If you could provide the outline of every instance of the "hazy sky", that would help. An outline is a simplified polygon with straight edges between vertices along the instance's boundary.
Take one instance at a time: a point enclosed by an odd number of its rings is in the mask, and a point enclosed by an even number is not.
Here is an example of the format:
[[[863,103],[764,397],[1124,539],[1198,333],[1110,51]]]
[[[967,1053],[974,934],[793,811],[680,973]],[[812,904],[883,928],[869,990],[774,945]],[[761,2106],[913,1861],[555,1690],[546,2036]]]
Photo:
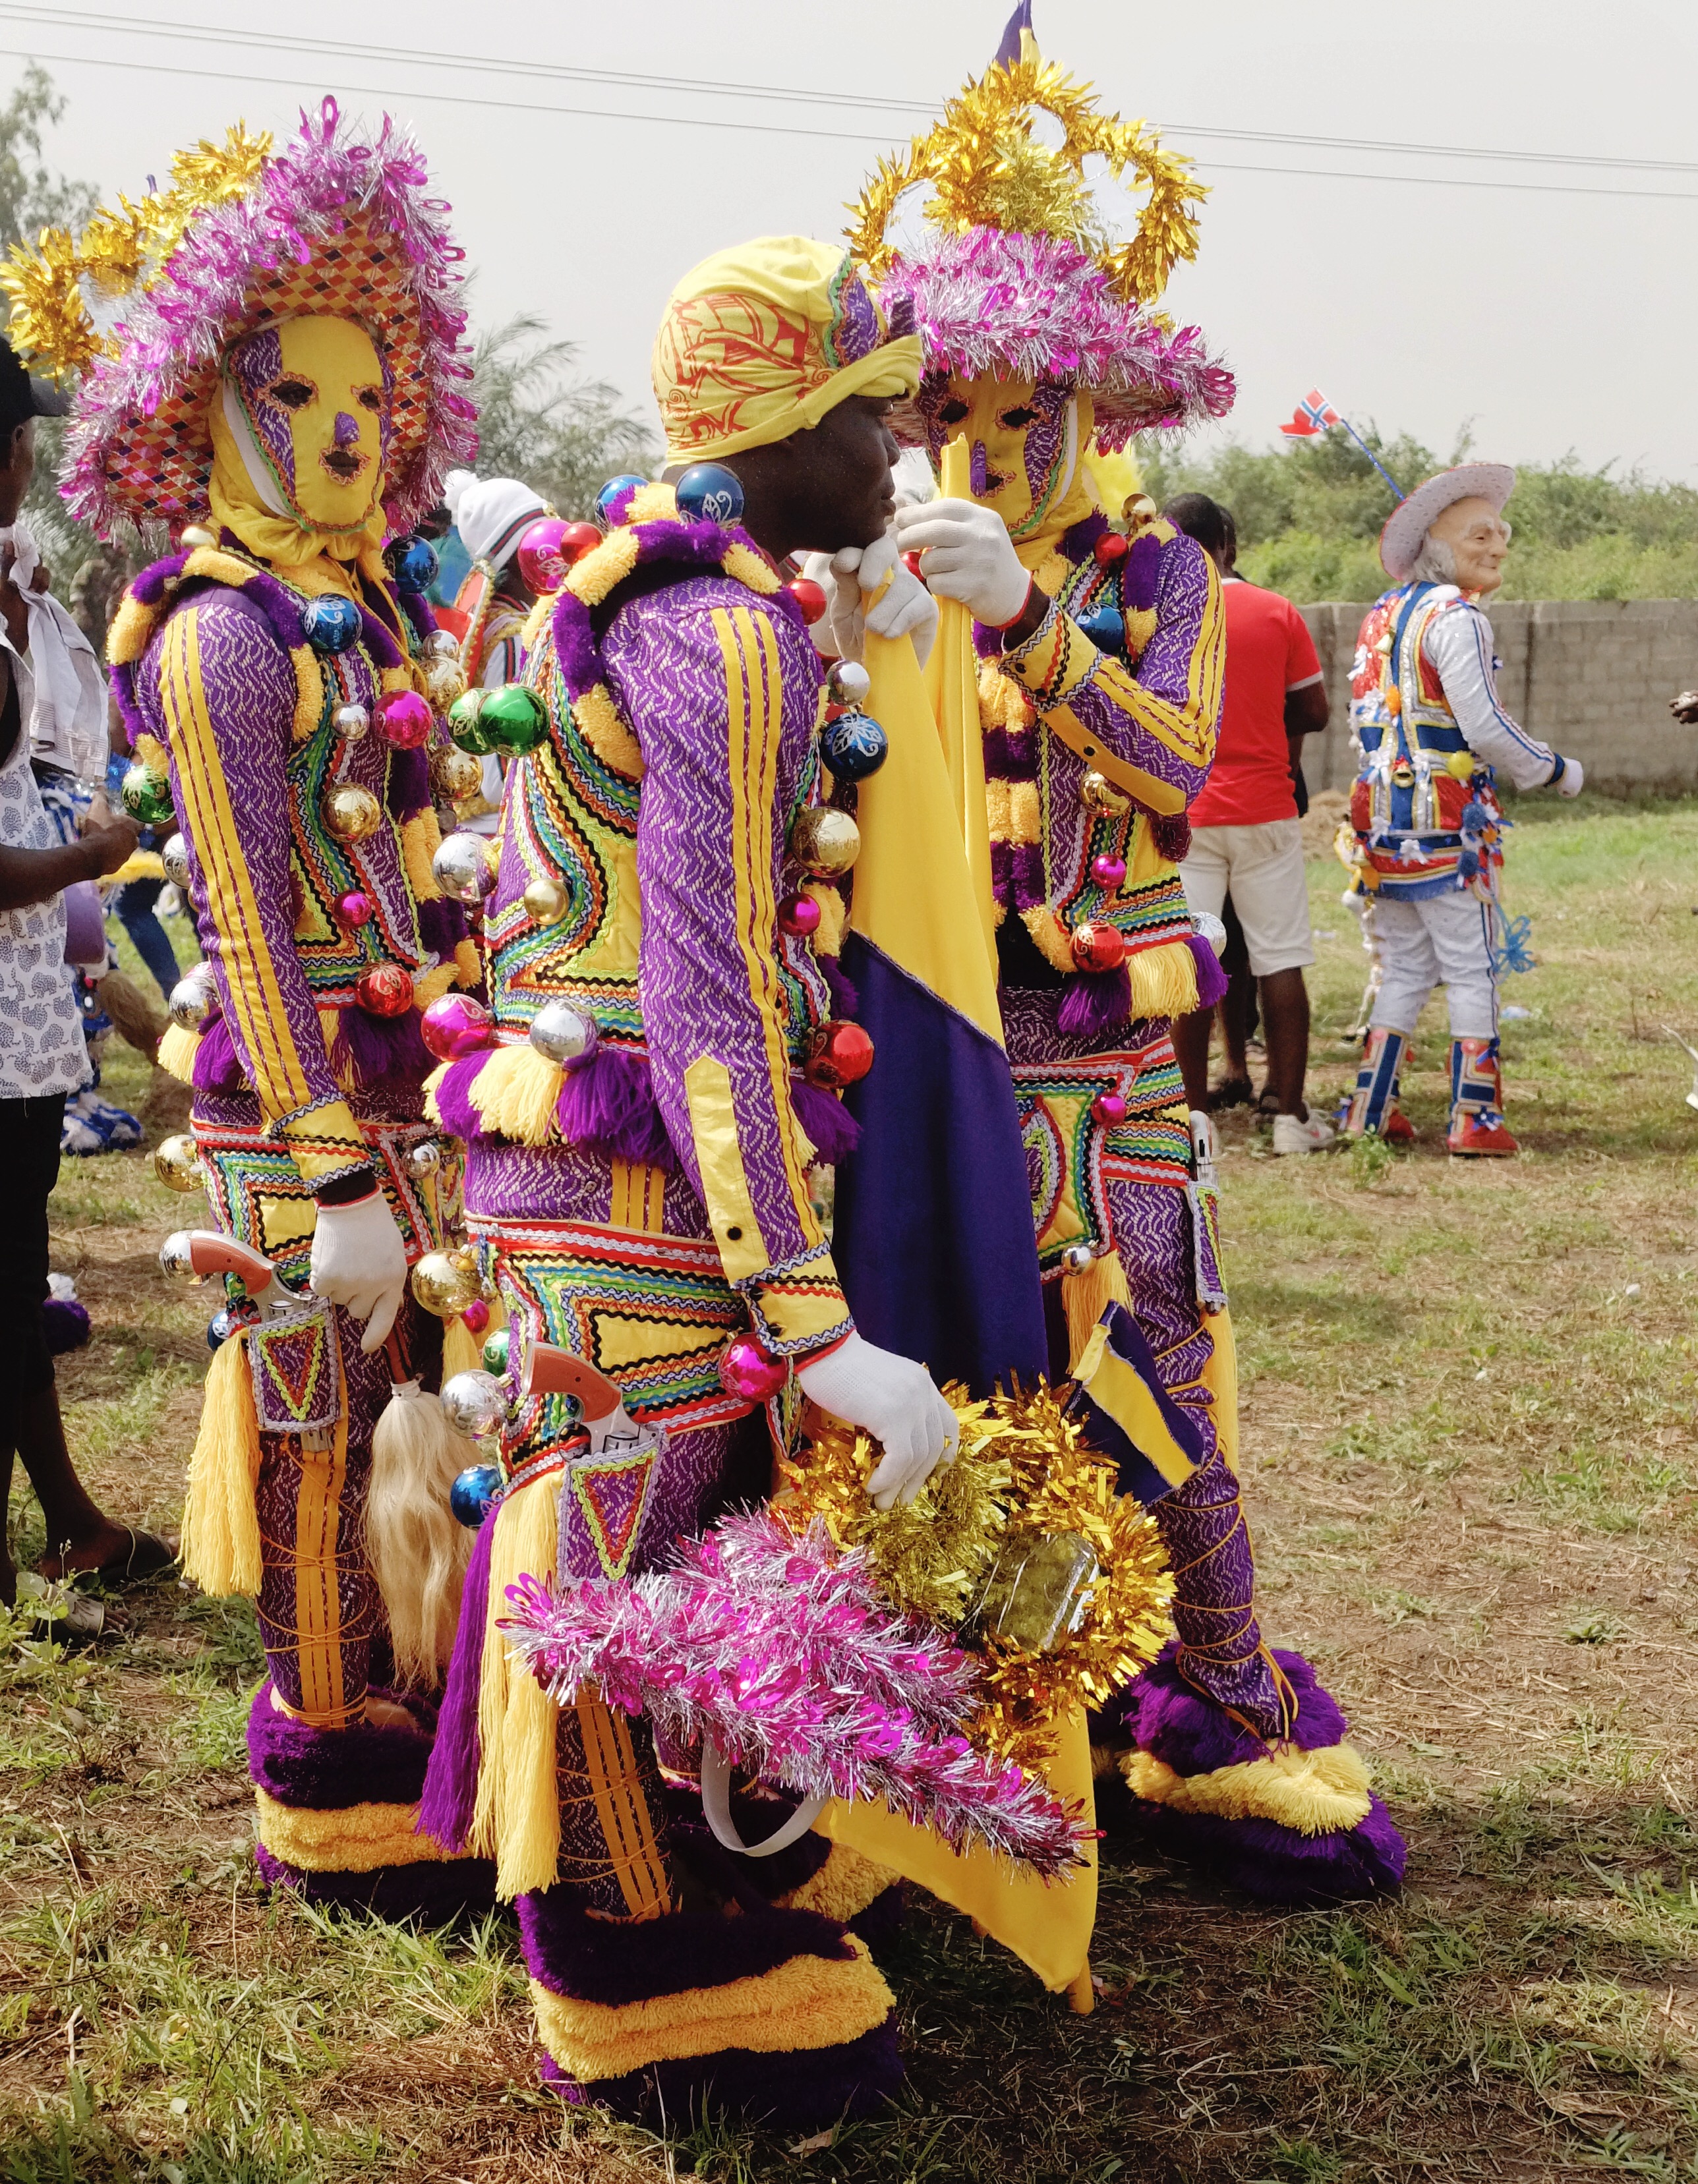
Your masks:
[[[1233,436],[1261,445],[1312,384],[1355,418],[1414,432],[1444,452],[1470,421],[1478,454],[1517,460],[1578,454],[1698,482],[1698,415],[1692,396],[1698,163],[1690,124],[1698,13],[1686,0],[1425,0],[1404,7],[1377,0],[1220,0],[1186,7],[1036,0],[1040,43],[1124,114],[1148,116],[1211,182],[1198,263],[1176,274],[1167,307],[1200,325],[1239,374]],[[414,119],[477,276],[472,309],[486,321],[525,307],[581,344],[583,365],[648,410],[647,347],[672,281],[710,250],[762,231],[834,235],[875,154],[902,143],[962,81],[991,57],[1010,0],[718,0],[484,4],[301,0],[289,9],[148,0],[106,15],[80,4],[0,8],[0,94],[31,54],[47,66],[70,103],[50,154],[70,174],[136,194],[182,145],[236,120],[284,131],[307,95]],[[885,110],[546,75],[564,67],[902,103]],[[1410,145],[1539,155],[1529,160],[1417,157]],[[505,71],[422,64],[475,54]],[[1267,142],[1278,136],[1353,141],[1348,145]],[[669,125],[679,115],[759,131]]]

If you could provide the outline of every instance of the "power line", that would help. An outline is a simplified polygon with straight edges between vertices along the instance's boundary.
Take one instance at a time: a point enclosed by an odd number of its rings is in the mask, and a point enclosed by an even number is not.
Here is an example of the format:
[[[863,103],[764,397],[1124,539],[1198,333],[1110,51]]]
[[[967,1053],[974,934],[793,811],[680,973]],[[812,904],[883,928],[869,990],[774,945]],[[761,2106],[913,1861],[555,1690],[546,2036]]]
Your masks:
[[[557,119],[582,119],[809,138],[813,141],[863,143],[887,142],[886,137],[867,131],[824,131],[796,125],[755,123],[701,116],[626,112],[602,108],[587,109],[410,88],[405,91],[351,85],[345,87],[358,97],[398,100],[419,100],[455,107],[536,114]],[[1205,170],[1330,181],[1346,180],[1394,185],[1586,197],[1590,198],[1698,203],[1698,192],[1600,188],[1592,186],[1332,169],[1319,170],[1208,159],[1196,163]],[[87,66],[254,86],[251,74],[96,55],[53,53],[37,49],[32,57],[63,66]],[[267,81],[316,91],[324,88],[323,75],[272,75]],[[26,12],[0,6],[0,17]]]
[[[656,90],[674,95],[775,101],[880,113],[909,113],[929,118],[936,111],[933,103],[860,93],[689,78],[537,61],[508,62],[482,54],[411,53],[346,42],[328,49],[338,56],[389,64]],[[1698,163],[1586,153],[1362,139],[1176,123],[1164,125],[1184,136],[1318,149],[1665,173],[1698,174]],[[0,17],[128,33],[323,56],[327,50],[321,42],[272,32],[187,25],[175,20],[4,4]],[[664,120],[679,117],[617,115],[609,118]],[[582,110],[551,108],[545,110],[578,114]],[[751,124],[720,123],[722,127],[751,127]]]

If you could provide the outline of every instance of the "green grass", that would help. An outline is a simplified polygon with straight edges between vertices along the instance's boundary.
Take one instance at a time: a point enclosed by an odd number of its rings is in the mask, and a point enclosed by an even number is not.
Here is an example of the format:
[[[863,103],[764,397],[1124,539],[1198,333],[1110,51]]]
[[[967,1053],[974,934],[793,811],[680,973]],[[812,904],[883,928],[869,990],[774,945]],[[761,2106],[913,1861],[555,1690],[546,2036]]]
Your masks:
[[[1243,1386],[1244,1474],[1270,1636],[1309,1652],[1346,1707],[1412,1852],[1399,1903],[1328,1914],[1271,1914],[1108,1838],[1095,1959],[1102,2003],[1080,2020],[952,1914],[919,1906],[888,1964],[904,2023],[911,2083],[894,2111],[807,2149],[704,2119],[677,2118],[665,2139],[562,2111],[537,2088],[522,1970],[508,1918],[448,1936],[324,1918],[255,1888],[242,1730],[260,1658],[249,1611],[167,1586],[111,1605],[115,1642],[70,1658],[0,1625],[0,2184],[339,2184],[347,2180],[831,2179],[847,2184],[1061,2184],[1627,2177],[1698,2181],[1698,1461],[1691,1428],[1698,1349],[1698,1116],[1683,1104],[1691,1066],[1657,1026],[1698,1039],[1698,805],[1518,805],[1507,885],[1540,962],[1505,995],[1533,1013],[1505,1030],[1509,1114],[1528,1150],[1514,1167],[1453,1168],[1441,1154],[1446,1034],[1433,1011],[1405,1088],[1421,1143],[1275,1162],[1241,1116],[1227,1128],[1224,1213]],[[179,1501],[211,1301],[151,1272],[158,1237],[183,1217],[138,1154],[68,1166],[54,1211],[58,1253],[95,1310],[97,1340],[62,1369],[72,1443],[102,1499],[122,1515],[168,1522]],[[1335,866],[1315,863],[1315,1097],[1342,1092],[1364,965]],[[147,1112],[152,1140],[177,1125],[175,1098],[120,1056],[108,1095]],[[10,1523],[26,1557],[42,1544],[34,1505],[20,1491]]]

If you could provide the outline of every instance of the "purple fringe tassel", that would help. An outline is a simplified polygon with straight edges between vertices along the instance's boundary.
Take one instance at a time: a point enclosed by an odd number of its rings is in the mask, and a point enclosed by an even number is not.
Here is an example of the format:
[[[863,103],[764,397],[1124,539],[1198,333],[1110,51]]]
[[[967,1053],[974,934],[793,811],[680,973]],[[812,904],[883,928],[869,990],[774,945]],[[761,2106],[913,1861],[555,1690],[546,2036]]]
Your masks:
[[[1068,975],[1057,1018],[1058,1033],[1067,1039],[1092,1039],[1115,1028],[1131,1019],[1132,1010],[1131,979],[1124,964],[1110,972],[1076,972]]]
[[[436,955],[441,962],[451,960],[459,944],[468,934],[463,906],[444,896],[422,900],[417,906],[417,924],[422,948]]]
[[[1226,996],[1229,984],[1227,975],[1210,944],[1200,934],[1193,933],[1187,937],[1187,944],[1193,955],[1196,968],[1199,1010],[1211,1009]]]
[[[481,1754],[478,1727],[482,1658],[487,1618],[492,1545],[497,1512],[492,1508],[481,1526],[464,1583],[458,1630],[424,1780],[416,1831],[430,1836],[451,1853],[463,1852],[473,1816]]]
[[[377,1017],[356,1005],[342,1009],[331,1051],[332,1064],[340,1078],[350,1078],[361,1089],[388,1084],[416,1086],[435,1065],[422,1038],[420,1012],[414,1008],[396,1017]]]
[[[792,1080],[792,1103],[799,1123],[815,1147],[819,1163],[834,1167],[853,1153],[860,1139],[860,1125],[835,1095],[798,1078]]]
[[[608,1157],[655,1166],[669,1172],[677,1167],[677,1156],[665,1127],[645,1064],[614,1049],[604,1048],[584,1067],[566,1072],[556,1110],[556,1123],[566,1143],[597,1151]]]
[[[246,1080],[226,1019],[219,1012],[205,1021],[193,1065],[192,1081],[196,1089],[216,1092],[230,1092],[243,1089]]]
[[[50,1356],[60,1355],[84,1346],[90,1340],[91,1322],[87,1308],[75,1298],[62,1299],[49,1296],[40,1306],[40,1323],[44,1343]]]
[[[852,1020],[857,1016],[859,1006],[858,992],[852,982],[842,969],[840,958],[821,955],[815,959],[831,994],[835,1015],[840,1019]]]
[[[443,1128],[450,1135],[466,1141],[483,1134],[482,1121],[470,1098],[470,1090],[488,1056],[489,1050],[483,1050],[450,1063],[438,1087],[434,1098]]]

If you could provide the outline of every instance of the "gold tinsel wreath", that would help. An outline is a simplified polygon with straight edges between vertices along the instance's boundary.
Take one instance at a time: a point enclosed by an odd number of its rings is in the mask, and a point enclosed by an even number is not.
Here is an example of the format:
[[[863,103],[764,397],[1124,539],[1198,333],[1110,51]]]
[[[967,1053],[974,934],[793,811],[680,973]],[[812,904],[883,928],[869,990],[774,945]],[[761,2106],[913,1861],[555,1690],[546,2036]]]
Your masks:
[[[120,194],[115,209],[100,209],[75,238],[64,227],[42,230],[34,246],[15,243],[0,270],[0,288],[10,303],[8,338],[31,362],[59,377],[81,372],[99,356],[118,354],[115,340],[98,332],[85,300],[85,283],[109,303],[120,301],[140,282],[148,282],[174,252],[194,215],[246,191],[259,176],[272,144],[269,131],[251,136],[239,121],[220,147],[205,141],[174,156],[170,187],[146,196],[137,205]]]
[[[1148,303],[1161,294],[1175,262],[1194,258],[1198,245],[1196,208],[1208,193],[1184,158],[1163,152],[1154,133],[1098,110],[1093,92],[1034,53],[1008,65],[994,64],[947,104],[943,120],[896,159],[881,159],[863,196],[852,205],[847,238],[853,256],[876,278],[887,272],[896,254],[886,231],[898,200],[921,181],[934,187],[925,215],[935,226],[959,233],[975,226],[1065,236],[1088,249],[1122,300]],[[1132,237],[1113,246],[1083,165],[1093,155],[1102,158],[1112,178],[1148,186],[1148,197]],[[1036,112],[1049,114],[1063,126],[1064,142],[1053,151],[1032,134]]]
[[[1100,1706],[1155,1658],[1172,1632],[1168,1612],[1174,1585],[1153,1518],[1131,1497],[1117,1494],[1114,1466],[1082,1444],[1080,1429],[1047,1387],[975,1403],[958,1383],[943,1390],[961,1423],[960,1450],[954,1463],[935,1473],[909,1508],[876,1511],[865,1490],[877,1454],[868,1435],[819,1412],[810,1412],[810,1444],[779,1466],[785,1485],[776,1506],[799,1527],[818,1515],[839,1546],[865,1548],[879,1588],[891,1604],[951,1629],[962,1622],[1002,1541],[1011,1530],[1081,1535],[1096,1558],[1097,1569],[1080,1624],[1045,1652],[1031,1652],[999,1638],[982,1638],[985,1702],[972,1727],[975,1743],[1031,1772],[1051,1754],[1057,1719],[1073,1705]]]

